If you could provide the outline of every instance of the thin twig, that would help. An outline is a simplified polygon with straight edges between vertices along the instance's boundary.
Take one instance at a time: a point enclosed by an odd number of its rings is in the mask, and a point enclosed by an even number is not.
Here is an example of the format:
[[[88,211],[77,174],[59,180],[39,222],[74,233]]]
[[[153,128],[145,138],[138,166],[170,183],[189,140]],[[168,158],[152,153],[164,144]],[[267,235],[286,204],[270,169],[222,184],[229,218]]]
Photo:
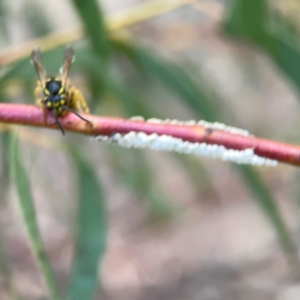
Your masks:
[[[295,165],[300,165],[300,146],[287,144],[258,138],[251,136],[245,136],[224,131],[224,130],[209,129],[204,126],[198,125],[156,124],[151,122],[135,120],[130,120],[119,118],[105,117],[89,114],[82,114],[84,118],[90,121],[92,125],[80,119],[72,113],[68,114],[60,118],[60,122],[65,130],[92,136],[111,136],[117,133],[124,134],[132,132],[143,132],[149,135],[153,134],[169,136],[193,143],[205,143],[211,145],[221,145],[228,149],[240,150],[249,149],[253,149],[254,154],[270,159],[277,160],[280,162]],[[12,124],[21,124],[54,129],[58,129],[54,119],[50,113],[46,113],[45,120],[42,110],[38,107],[33,105],[17,104],[10,104],[0,103],[0,122]]]

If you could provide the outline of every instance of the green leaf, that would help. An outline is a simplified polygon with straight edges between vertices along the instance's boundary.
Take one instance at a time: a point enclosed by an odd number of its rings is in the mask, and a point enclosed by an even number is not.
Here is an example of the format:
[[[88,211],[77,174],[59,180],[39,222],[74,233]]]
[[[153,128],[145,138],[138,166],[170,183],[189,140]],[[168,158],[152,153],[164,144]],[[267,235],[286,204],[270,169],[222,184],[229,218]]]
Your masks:
[[[67,300],[87,300],[92,299],[98,280],[98,273],[99,263],[105,251],[106,237],[106,216],[103,193],[94,170],[88,164],[83,156],[82,156],[74,149],[70,149],[77,171],[79,178],[78,187],[79,185],[78,230],[76,240],[76,252],[72,268],[67,296]]]
[[[9,182],[9,176],[6,175],[10,173],[10,155],[11,157],[10,148],[10,139],[11,137],[9,133],[4,131],[0,134],[1,152],[1,162],[2,160],[0,175],[0,183],[1,197],[0,202],[1,210],[6,204],[9,200],[9,192],[10,187]],[[4,282],[3,283],[3,290],[6,290],[12,300],[16,300],[19,299],[15,286],[13,279],[13,275],[12,270],[11,261],[6,249],[4,236],[2,231],[7,229],[4,227],[0,229],[0,273],[2,274]]]
[[[0,1],[0,32],[3,36],[6,42],[7,41],[9,36],[9,32],[7,24],[7,18],[8,14],[7,10],[7,3],[4,1]]]
[[[207,169],[207,167],[202,164],[200,159],[196,157],[191,156],[187,156],[179,154],[175,154],[178,162],[180,163],[185,170],[190,181],[197,192],[199,201],[205,202],[207,199],[207,195],[211,195],[218,202],[218,196],[215,189],[214,184],[214,178],[212,178]]]
[[[59,296],[54,278],[50,265],[42,240],[40,232],[38,227],[35,210],[30,188],[30,183],[28,178],[24,167],[22,163],[18,152],[18,148],[17,141],[15,137],[11,137],[10,149],[11,157],[11,173],[13,182],[15,183],[20,206],[23,217],[27,231],[28,232],[32,250],[34,253],[39,267],[42,274],[47,287],[51,296],[51,300],[58,300]]]
[[[297,252],[294,244],[286,225],[281,216],[278,208],[268,188],[264,184],[262,179],[259,175],[253,168],[246,166],[239,166],[240,173],[246,181],[252,193],[256,196],[257,202],[277,232],[278,238],[285,252],[292,267],[298,268],[299,273],[300,267]]]
[[[187,73],[182,68],[162,59],[158,56],[147,50],[125,41],[119,40],[111,40],[112,46],[118,51],[120,51],[124,54],[141,70],[150,78],[155,79],[181,97],[185,102],[187,104],[200,115],[205,116],[207,121],[211,121],[218,120],[219,113],[213,103],[207,97],[202,89],[196,85]]]
[[[264,49],[279,67],[290,79],[300,92],[300,54],[297,43],[291,34],[287,34],[282,26],[273,27],[273,33],[270,29],[270,23],[268,19],[266,1],[258,0],[251,1],[243,0],[234,0],[229,15],[229,19],[225,25],[225,27],[229,33],[243,37],[248,39]],[[248,167],[238,167],[241,173],[251,189],[251,191],[255,194],[259,204],[272,224],[277,233],[279,241],[287,256],[291,266],[297,269],[298,274],[300,269],[299,262],[295,247],[286,225],[282,218],[274,200],[270,192],[263,183],[261,179],[255,171]]]
[[[229,33],[249,39],[258,42],[262,43],[265,37],[267,16],[268,18],[267,4],[266,0],[231,0],[231,2],[228,6],[228,10],[227,12],[228,18],[224,25],[226,29]]]
[[[77,62],[79,66],[80,66],[96,77],[99,83],[104,89],[107,93],[112,95],[122,102],[126,110],[130,116],[135,115],[139,115],[145,113],[147,113],[143,106],[139,100],[141,99],[136,99],[134,94],[132,94],[115,78],[110,70],[104,68],[103,62],[97,56],[90,52],[85,51],[85,55],[79,55]]]
[[[150,216],[158,220],[164,220],[173,217],[176,209],[162,192],[158,189],[152,174],[153,173],[146,159],[144,152],[139,149],[131,149],[129,150],[116,147],[113,145],[108,145],[109,149],[108,158],[109,156],[110,163],[118,175],[128,187],[138,194],[138,198],[144,201],[145,206],[149,209]]]
[[[291,35],[287,35],[283,32],[277,32],[275,33],[269,34],[269,43],[265,49],[269,55],[273,58],[274,61],[278,66],[287,76],[291,81],[300,93],[300,54],[299,47],[295,39]]]
[[[104,16],[99,6],[99,2],[95,0],[72,0],[73,3],[84,25],[86,32],[90,39],[92,46],[93,50],[97,53],[99,57],[105,61],[109,53],[109,44],[107,36],[107,31],[105,27],[104,20]]]
[[[288,22],[277,20],[277,23],[272,24],[268,17],[267,2],[260,0],[254,0],[250,1],[246,0],[233,0],[228,12],[229,16],[227,21],[224,25],[228,33],[248,39],[260,47],[270,56],[280,69],[284,72],[299,91],[300,91],[300,55],[299,43],[296,36],[288,29]]]

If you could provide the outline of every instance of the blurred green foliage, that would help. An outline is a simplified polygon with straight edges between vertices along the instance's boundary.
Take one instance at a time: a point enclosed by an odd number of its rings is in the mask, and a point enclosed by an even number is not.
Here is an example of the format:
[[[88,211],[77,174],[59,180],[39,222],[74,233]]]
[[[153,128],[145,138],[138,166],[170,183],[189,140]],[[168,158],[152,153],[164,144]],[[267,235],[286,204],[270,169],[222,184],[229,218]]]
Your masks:
[[[102,98],[90,104],[95,108],[106,104],[108,95],[121,107],[123,115],[128,116],[134,115],[151,116],[151,105],[147,104],[142,94],[138,96],[128,87],[122,73],[113,63],[117,55],[122,55],[140,80],[148,84],[159,84],[167,91],[171,91],[180,101],[182,105],[194,113],[198,118],[202,117],[206,120],[222,122],[225,118],[220,110],[216,99],[212,99],[201,81],[197,80],[182,67],[164,59],[152,51],[140,46],[137,41],[125,40],[110,36],[105,26],[103,11],[96,0],[72,0],[73,5],[85,29],[88,40],[75,45],[76,51],[76,63],[72,67],[72,72],[84,72],[86,80],[95,98]],[[104,193],[96,175],[96,166],[91,167],[84,157],[82,147],[77,143],[70,152],[78,177],[78,215],[76,237],[76,254],[74,259],[67,292],[67,299],[91,299],[97,286],[98,272],[98,263],[102,259],[106,244],[106,217]],[[268,2],[261,0],[232,0],[228,6],[227,16],[223,29],[230,35],[253,44],[270,56],[282,71],[295,85],[300,91],[300,54],[295,37],[282,28],[273,28],[270,23]],[[126,185],[144,199],[151,213],[160,217],[171,217],[176,210],[166,199],[167,197],[154,186],[151,168],[142,153],[132,155],[135,162],[134,166],[129,164],[125,155],[114,148],[107,156],[111,166]],[[56,289],[41,242],[35,215],[29,180],[15,145],[11,149],[14,174],[13,180],[17,187],[21,207],[31,240],[40,263],[42,271],[52,295],[52,299],[58,299]],[[270,221],[286,254],[294,264],[298,264],[292,239],[283,220],[270,190],[255,170],[248,167],[237,167],[241,177]],[[7,68],[0,79],[0,89],[4,89],[13,80],[19,80],[29,88],[36,80],[36,75],[27,58],[16,62]],[[42,53],[44,64],[49,74],[56,74],[62,59],[62,47]],[[189,162],[181,160],[182,165],[193,178],[194,184],[201,179],[209,185],[213,182],[205,168],[197,160],[192,169]],[[33,35],[41,35],[49,31],[46,18],[34,13],[26,19],[34,30]],[[5,32],[5,23],[0,17],[0,30]],[[5,14],[5,8],[0,1],[0,15]],[[34,24],[42,22],[42,26],[37,28]]]
[[[89,165],[84,157],[77,151],[75,147],[70,147],[69,151],[76,167],[76,172],[79,176],[78,181],[79,190],[78,225],[77,234],[75,239],[76,243],[76,253],[70,278],[68,293],[66,298],[72,300],[91,299],[97,285],[98,271],[100,259],[104,253],[106,242],[106,215],[104,197],[100,184],[94,170]]]
[[[37,262],[39,266],[52,299],[56,300],[60,299],[57,290],[55,281],[42,240],[39,228],[37,222],[36,214],[33,200],[30,186],[30,182],[22,162],[22,160],[19,154],[17,140],[16,136],[11,136],[10,148],[11,160],[10,158],[11,166],[11,178],[15,184],[24,221],[29,237],[32,247],[32,249],[36,257]]]
[[[279,22],[275,24],[271,21],[270,14],[270,3],[265,0],[256,0],[252,1],[242,0],[232,0],[227,12],[227,19],[224,23],[224,29],[230,34],[253,43],[255,45],[265,51],[274,62],[291,81],[300,92],[300,70],[300,59],[299,40],[295,32],[289,30],[290,26],[288,21],[284,22]]]

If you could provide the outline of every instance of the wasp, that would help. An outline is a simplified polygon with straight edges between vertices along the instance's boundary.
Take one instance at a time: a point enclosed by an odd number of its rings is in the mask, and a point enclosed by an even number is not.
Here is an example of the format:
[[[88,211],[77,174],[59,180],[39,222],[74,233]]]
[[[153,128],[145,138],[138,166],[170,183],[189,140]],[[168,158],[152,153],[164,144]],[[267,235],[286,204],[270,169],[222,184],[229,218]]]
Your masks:
[[[44,111],[49,110],[54,118],[63,135],[66,134],[58,118],[65,115],[67,112],[71,112],[92,126],[92,123],[80,115],[79,112],[89,113],[89,109],[82,94],[78,89],[71,85],[68,79],[68,75],[71,65],[74,61],[74,52],[72,47],[68,45],[65,47],[62,66],[60,70],[60,77],[51,77],[47,78],[42,62],[40,50],[37,46],[32,50],[31,57],[31,61],[35,69],[39,79],[34,94],[35,94],[36,102]]]

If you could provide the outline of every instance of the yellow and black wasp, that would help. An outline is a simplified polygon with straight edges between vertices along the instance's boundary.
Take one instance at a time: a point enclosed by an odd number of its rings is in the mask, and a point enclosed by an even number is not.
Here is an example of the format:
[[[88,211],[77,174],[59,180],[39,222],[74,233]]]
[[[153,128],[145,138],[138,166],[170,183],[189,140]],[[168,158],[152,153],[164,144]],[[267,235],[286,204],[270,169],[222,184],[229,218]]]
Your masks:
[[[47,78],[42,62],[40,50],[37,46],[34,48],[31,54],[31,60],[39,78],[35,92],[36,102],[42,109],[46,109],[50,111],[54,118],[62,133],[62,134],[66,134],[61,124],[58,119],[58,117],[62,116],[68,111],[73,113],[80,118],[91,125],[91,122],[81,116],[78,112],[84,112],[88,113],[89,109],[81,92],[69,83],[68,79],[68,75],[71,65],[75,58],[73,48],[70,46],[66,46],[64,52],[63,63],[61,68],[59,77],[51,77]]]

